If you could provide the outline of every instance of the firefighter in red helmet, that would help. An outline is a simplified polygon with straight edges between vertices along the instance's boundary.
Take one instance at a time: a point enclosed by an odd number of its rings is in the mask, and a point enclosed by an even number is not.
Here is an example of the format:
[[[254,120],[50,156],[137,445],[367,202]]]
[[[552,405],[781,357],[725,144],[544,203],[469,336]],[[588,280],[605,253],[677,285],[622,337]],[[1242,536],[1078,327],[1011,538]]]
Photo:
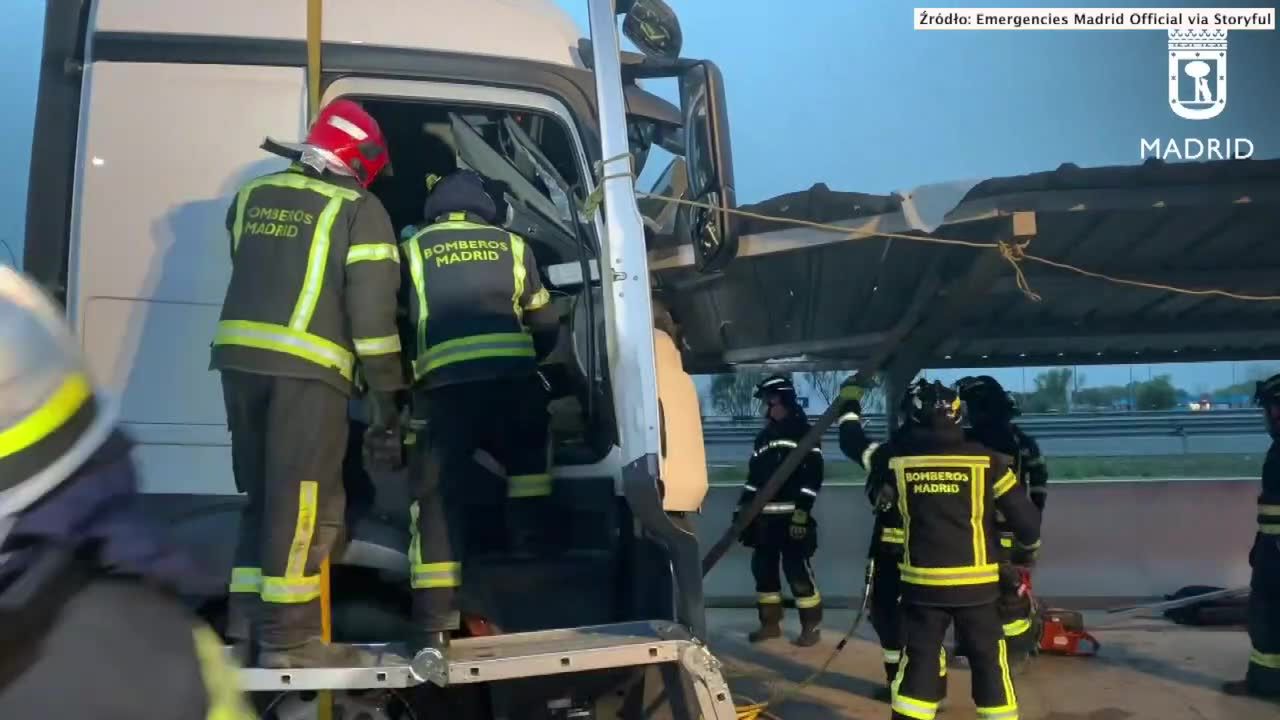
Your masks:
[[[248,494],[230,582],[229,640],[242,648],[246,663],[252,663],[251,634],[261,667],[311,667],[359,664],[367,660],[356,650],[322,643],[319,572],[341,532],[344,501],[341,472],[348,431],[348,402],[357,385],[367,386],[375,430],[397,432],[394,392],[406,387],[396,317],[400,276],[396,236],[386,209],[368,189],[375,178],[389,170],[388,145],[375,119],[353,101],[337,100],[323,108],[300,145],[266,140],[262,148],[293,161],[289,168],[248,181],[236,194],[226,214],[232,264],[231,276],[212,346],[211,368],[221,372],[237,489]]]
[[[819,642],[823,606],[810,560],[817,549],[817,526],[811,513],[823,483],[823,461],[820,447],[814,447],[752,523],[744,531],[740,541],[753,549],[751,565],[756,587],[760,628],[749,633],[749,640],[755,643],[780,636],[783,612],[779,564],[786,576],[801,620],[801,632],[794,642],[803,648]],[[752,502],[756,494],[812,427],[797,400],[792,380],[782,375],[773,375],[756,386],[755,396],[764,403],[767,422],[756,438],[746,480],[742,487],[735,515]]]

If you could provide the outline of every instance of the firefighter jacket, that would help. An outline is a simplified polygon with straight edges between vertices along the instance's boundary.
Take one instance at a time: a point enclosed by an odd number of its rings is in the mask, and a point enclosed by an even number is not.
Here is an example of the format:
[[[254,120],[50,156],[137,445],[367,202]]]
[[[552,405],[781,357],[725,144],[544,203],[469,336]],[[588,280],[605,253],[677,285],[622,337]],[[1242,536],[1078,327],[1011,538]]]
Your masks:
[[[211,368],[321,380],[349,395],[358,376],[372,391],[389,392],[405,387],[396,319],[397,294],[400,278],[394,229],[381,202],[350,178],[329,174],[318,176],[297,164],[288,170],[256,178],[240,189],[227,213],[233,269],[213,344]]]
[[[185,609],[177,596],[208,597],[218,594],[220,582],[165,544],[160,534],[148,525],[137,503],[137,483],[127,438],[117,432],[75,473],[36,504],[19,513],[0,546],[0,718],[102,718],[106,720],[184,718],[243,720],[256,718],[237,689],[238,683],[219,637]],[[69,678],[77,691],[68,692]]]
[[[15,584],[0,587],[0,718],[95,718],[103,720],[166,720],[172,718],[204,718],[208,720],[253,720],[257,717],[240,691],[235,669],[227,660],[224,645],[216,633],[188,611],[180,601],[132,577],[115,577],[46,546],[37,560]]]
[[[868,438],[861,417],[856,411],[845,412],[838,420],[839,441],[842,452],[868,472],[865,488],[868,500],[876,512],[875,526],[873,530],[873,541],[877,546],[874,551],[900,556],[903,540],[902,519],[895,503],[887,503],[886,500],[892,497],[893,489],[892,484],[872,483],[873,478],[888,478],[885,452],[889,449],[881,443],[872,441]],[[884,465],[884,470],[879,473],[870,473],[870,467]]]
[[[426,389],[449,384],[535,374],[538,361],[553,345],[559,322],[550,304],[550,296],[539,276],[533,252],[522,237],[484,222],[480,217],[468,212],[448,212],[401,245],[409,278],[407,324],[414,338],[412,371],[415,387]]]
[[[883,467],[873,467],[873,482],[893,482],[898,506],[903,519],[903,555],[900,564],[903,601],[927,605],[964,606],[994,602],[998,596],[1000,548],[995,522],[996,508],[1005,514],[1020,547],[1033,549],[1039,546],[1039,512],[1024,493],[1014,492],[1018,482],[1007,457],[966,439],[960,427],[941,432],[914,426],[888,442]]]
[[[1046,504],[1048,491],[1048,475],[1047,466],[1036,441],[1014,424],[1010,423],[1006,425],[983,426],[971,428],[967,434],[971,440],[1012,458],[1014,472],[1019,481],[1019,489],[1027,494],[1042,514]],[[997,526],[1000,532],[1002,547],[1009,548],[1013,547],[1013,532],[1001,514],[997,510]]]
[[[1258,502],[1258,529],[1250,556],[1251,565],[1255,568],[1267,568],[1280,575],[1280,441],[1273,441],[1265,459],[1262,474],[1262,487]]]
[[[752,502],[756,493],[767,484],[774,472],[812,427],[807,419],[796,411],[782,422],[771,421],[757,434],[748,468],[748,477],[741,490],[737,506],[742,507]],[[821,448],[816,446],[806,454],[802,462],[761,511],[761,516],[778,515],[792,516],[798,509],[810,515],[823,482],[823,462]]]

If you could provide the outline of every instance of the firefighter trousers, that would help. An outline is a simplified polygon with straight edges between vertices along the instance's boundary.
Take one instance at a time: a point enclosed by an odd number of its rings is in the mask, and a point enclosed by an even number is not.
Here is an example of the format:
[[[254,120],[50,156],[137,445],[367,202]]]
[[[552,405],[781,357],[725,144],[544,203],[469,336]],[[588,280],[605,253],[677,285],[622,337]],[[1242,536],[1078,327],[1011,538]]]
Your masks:
[[[757,601],[763,618],[780,619],[782,602],[782,574],[785,574],[804,627],[816,627],[822,620],[821,598],[810,560],[812,553],[807,542],[771,537],[766,537],[753,548],[751,567],[757,593]],[[767,521],[789,523],[789,515],[779,521],[770,516],[763,516],[756,522]]]
[[[1249,638],[1251,646],[1250,659],[1245,682],[1252,693],[1280,698],[1280,536],[1259,534],[1257,544],[1272,543],[1255,555],[1247,613]]]
[[[424,424],[410,457],[412,503],[410,556],[414,622],[418,630],[447,631],[459,629],[460,621],[457,593],[462,584],[469,522],[502,523],[502,517],[471,517],[470,507],[505,509],[516,535],[536,533],[536,525],[553,521],[548,512],[553,486],[549,472],[548,431],[545,390],[537,376],[530,376],[453,384],[414,393],[414,416]],[[504,465],[507,475],[506,504],[474,504],[475,451],[484,450]]]
[[[232,618],[228,632],[235,641],[248,616],[254,616],[262,648],[287,649],[321,636],[321,566],[337,542],[343,527],[344,495],[341,472],[348,431],[348,399],[325,382],[223,370],[222,385],[232,443],[233,468],[237,489],[248,494],[248,504],[242,514],[230,586]]]
[[[871,623],[878,637],[882,651],[887,681],[892,682],[896,676],[902,655],[903,641],[899,605],[901,582],[898,564],[900,557],[897,552],[876,552],[869,607]]]
[[[1018,595],[1020,576],[1017,567],[1007,562],[1001,562],[999,569],[999,579],[1000,597],[997,603],[1004,636],[1010,653],[1018,657],[1024,657],[1034,652],[1037,648],[1039,639],[1033,631],[1033,606],[1031,597]]]
[[[1018,716],[1017,703],[999,616],[995,603],[963,607],[940,607],[903,602],[901,608],[904,636],[904,649],[899,673],[892,686],[892,717],[896,719],[933,720],[947,688],[939,680],[945,672],[945,666],[940,665],[943,642],[949,626],[954,622],[959,645],[968,658],[972,676],[972,694],[979,718],[986,720],[1015,720]]]

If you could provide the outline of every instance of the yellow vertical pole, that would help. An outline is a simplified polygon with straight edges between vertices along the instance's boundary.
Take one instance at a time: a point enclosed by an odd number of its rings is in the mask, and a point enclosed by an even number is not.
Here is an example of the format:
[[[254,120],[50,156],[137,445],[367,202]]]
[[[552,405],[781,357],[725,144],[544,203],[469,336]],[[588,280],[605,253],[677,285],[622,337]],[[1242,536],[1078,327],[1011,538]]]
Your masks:
[[[308,0],[306,34],[307,56],[308,118],[309,123],[314,121],[320,109],[321,89],[322,0]],[[322,640],[327,644],[332,641],[330,562],[327,557],[323,560],[320,571]],[[319,691],[317,699],[319,720],[332,720],[333,715],[332,692],[327,690]]]

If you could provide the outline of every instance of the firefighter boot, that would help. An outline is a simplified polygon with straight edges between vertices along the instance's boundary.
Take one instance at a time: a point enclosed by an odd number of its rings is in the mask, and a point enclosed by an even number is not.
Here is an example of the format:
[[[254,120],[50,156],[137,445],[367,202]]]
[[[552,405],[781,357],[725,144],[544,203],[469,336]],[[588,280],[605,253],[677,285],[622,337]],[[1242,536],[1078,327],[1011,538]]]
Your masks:
[[[277,669],[326,668],[374,667],[386,664],[403,664],[403,658],[389,657],[379,657],[354,646],[337,644],[328,644],[318,637],[306,639],[302,644],[286,647],[262,646],[259,655],[259,667]]]
[[[798,647],[810,647],[817,644],[820,639],[820,627],[823,616],[823,609],[820,603],[812,607],[802,607],[798,610],[801,623],[801,632],[794,642]]]
[[[258,667],[280,669],[364,667],[373,667],[395,659],[382,659],[355,646],[326,643],[322,637],[319,601],[295,604],[262,603],[260,613]]]
[[[229,594],[226,629],[225,635],[232,649],[232,653],[237,663],[242,666],[248,666],[258,654],[257,641],[257,633],[255,627],[257,614],[260,606],[260,599],[257,594],[245,592],[233,592]]]
[[[1251,685],[1249,681],[1246,679],[1242,680],[1229,681],[1222,684],[1221,689],[1225,694],[1236,696],[1244,696],[1262,698],[1276,700],[1280,701],[1280,690],[1270,693],[1261,690]]]
[[[770,639],[781,637],[782,633],[780,626],[783,614],[783,609],[781,603],[758,603],[758,614],[760,622],[760,628],[749,633],[747,638],[750,642],[755,643]]]

